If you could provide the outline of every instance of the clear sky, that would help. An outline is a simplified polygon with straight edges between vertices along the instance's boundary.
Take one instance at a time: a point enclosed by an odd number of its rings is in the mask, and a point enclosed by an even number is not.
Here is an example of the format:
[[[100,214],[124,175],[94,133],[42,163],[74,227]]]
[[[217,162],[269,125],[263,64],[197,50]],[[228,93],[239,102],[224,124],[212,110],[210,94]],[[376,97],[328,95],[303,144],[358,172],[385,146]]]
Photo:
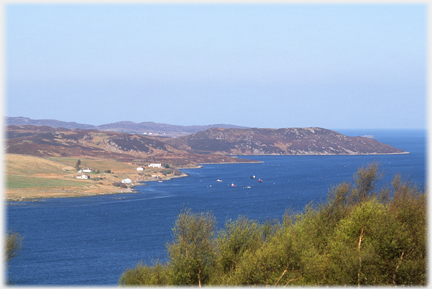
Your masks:
[[[148,121],[185,125],[230,124],[262,128],[307,127],[315,126],[332,129],[361,128],[426,128],[427,8],[426,4],[385,4],[351,5],[309,4],[297,5],[289,4],[166,4],[162,5],[142,4],[117,5],[113,4],[10,4],[5,7],[5,54],[6,116],[22,116],[34,119],[52,119],[97,125],[122,121],[144,122]]]

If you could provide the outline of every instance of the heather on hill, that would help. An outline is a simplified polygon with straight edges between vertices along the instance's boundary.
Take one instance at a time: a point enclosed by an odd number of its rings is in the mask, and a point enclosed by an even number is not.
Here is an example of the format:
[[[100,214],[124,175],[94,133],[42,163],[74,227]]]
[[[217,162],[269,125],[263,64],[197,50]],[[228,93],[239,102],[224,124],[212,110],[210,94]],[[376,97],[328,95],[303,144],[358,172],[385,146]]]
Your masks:
[[[350,137],[331,130],[318,127],[309,127],[307,128],[284,128],[276,129],[254,128],[245,129],[227,128],[211,128],[194,134],[173,139],[168,139],[167,142],[176,147],[191,152],[211,154],[238,155],[356,155],[379,154],[400,154],[407,153],[402,150],[379,142],[374,139],[356,136],[357,137]]]
[[[186,208],[180,213],[173,229],[173,240],[167,244],[168,260],[165,264],[156,261],[153,265],[138,264],[133,268],[126,270],[120,280],[121,285],[223,285],[227,286],[250,285],[275,285],[279,286],[298,285],[426,285],[426,191],[396,175],[389,186],[377,188],[377,183],[382,174],[377,164],[373,163],[367,167],[359,169],[352,182],[344,182],[329,189],[327,201],[317,206],[306,206],[301,214],[293,214],[287,211],[281,220],[269,220],[263,223],[241,217],[236,220],[229,220],[222,229],[218,230],[215,218],[210,212],[194,213]]]

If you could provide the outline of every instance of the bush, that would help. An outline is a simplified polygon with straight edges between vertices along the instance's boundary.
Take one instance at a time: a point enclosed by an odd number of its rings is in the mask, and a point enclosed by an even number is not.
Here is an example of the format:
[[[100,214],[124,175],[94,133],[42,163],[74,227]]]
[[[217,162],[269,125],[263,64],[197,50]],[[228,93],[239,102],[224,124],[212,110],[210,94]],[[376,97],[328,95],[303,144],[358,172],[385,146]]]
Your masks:
[[[199,285],[208,283],[215,257],[215,245],[214,238],[216,227],[216,222],[214,217],[209,213],[194,214],[188,209],[181,212],[173,230],[174,242],[167,245],[167,249],[170,261],[169,261],[171,272],[171,283],[174,285]]]
[[[359,169],[354,178],[354,184],[346,182],[331,188],[326,202],[316,207],[307,206],[303,212],[295,215],[286,213],[282,223],[268,221],[262,224],[240,216],[236,221],[228,220],[224,227],[216,234],[214,217],[209,213],[193,214],[189,209],[181,212],[173,230],[174,242],[168,244],[169,261],[164,265],[145,266],[138,264],[136,268],[128,270],[122,275],[121,284],[150,285],[227,285],[233,286],[246,285],[262,286],[273,285],[348,285],[352,286],[367,285],[426,285],[426,196],[423,190],[396,175],[390,187],[376,188],[381,175],[377,164],[373,163],[368,167]]]
[[[4,257],[5,255],[6,268],[6,270],[12,258],[14,258],[18,256],[22,248],[22,241],[23,239],[20,234],[11,230],[9,230],[6,235],[4,247],[5,252]],[[6,279],[6,284],[14,283],[12,282],[9,276],[7,280]]]
[[[174,174],[175,176],[179,176],[183,174],[182,172],[177,169],[174,169]]]
[[[113,186],[123,188],[127,188],[127,185],[123,183],[119,182],[116,182],[112,183]]]
[[[122,275],[119,282],[122,285],[169,285],[168,271],[167,267],[158,262],[152,266],[145,266],[140,263],[133,269],[127,269]]]
[[[10,230],[10,231],[7,232],[6,237],[5,248],[5,252],[6,262],[9,262],[10,260],[18,255],[22,247],[22,240],[23,240],[20,234]]]

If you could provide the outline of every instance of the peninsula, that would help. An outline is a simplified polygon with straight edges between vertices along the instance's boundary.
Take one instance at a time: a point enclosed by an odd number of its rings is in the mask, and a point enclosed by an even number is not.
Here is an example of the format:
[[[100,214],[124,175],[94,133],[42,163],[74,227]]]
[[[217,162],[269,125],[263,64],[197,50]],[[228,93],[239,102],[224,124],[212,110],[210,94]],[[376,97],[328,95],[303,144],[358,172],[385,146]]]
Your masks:
[[[73,197],[132,192],[134,186],[150,181],[161,181],[177,177],[186,176],[178,169],[197,167],[201,164],[212,163],[235,163],[258,162],[252,159],[254,155],[357,155],[380,154],[404,154],[405,152],[367,137],[350,137],[322,128],[288,128],[274,129],[252,128],[237,128],[233,127],[223,128],[211,127],[195,133],[174,138],[166,136],[130,133],[93,129],[73,129],[36,125],[8,125],[6,131],[6,200],[15,200],[36,199],[58,197]],[[82,168],[91,168],[91,174],[83,177]],[[251,159],[237,158],[236,155],[250,155]]]

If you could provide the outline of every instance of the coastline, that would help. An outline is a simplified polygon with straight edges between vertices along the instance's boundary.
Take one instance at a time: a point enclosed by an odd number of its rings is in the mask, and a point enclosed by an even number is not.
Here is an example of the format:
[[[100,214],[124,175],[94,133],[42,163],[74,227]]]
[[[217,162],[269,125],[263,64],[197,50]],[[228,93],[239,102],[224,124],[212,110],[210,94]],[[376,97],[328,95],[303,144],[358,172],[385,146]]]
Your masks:
[[[94,189],[86,191],[62,190],[56,188],[52,189],[45,188],[35,189],[6,189],[6,192],[19,191],[23,194],[15,197],[7,196],[8,192],[4,194],[4,202],[17,204],[23,202],[34,202],[43,201],[46,199],[69,198],[88,197],[92,197],[106,195],[118,195],[130,193],[135,193],[139,192],[134,187],[141,186],[145,186],[147,182],[162,181],[168,181],[177,178],[188,177],[188,173],[181,172],[181,175],[158,178],[154,179],[144,180],[131,185],[127,188],[123,189],[108,186],[101,188]],[[229,162],[207,163],[201,163],[179,168],[177,170],[188,169],[197,169],[201,168],[205,165],[242,164],[253,163],[264,163],[261,161],[255,160],[251,160],[242,162]],[[286,155],[285,156],[325,156],[348,155],[356,156],[365,155],[395,155],[410,154],[410,152],[402,152],[400,153],[379,153],[357,154],[358,153],[350,154],[314,154],[308,153],[304,154]],[[282,155],[276,155],[272,154],[266,155],[233,155],[230,157],[242,156],[246,157],[261,156],[284,156]],[[14,204],[6,204],[10,206]]]
[[[134,193],[138,193],[138,191],[134,188],[138,186],[143,186],[147,185],[146,182],[163,181],[167,181],[172,179],[186,177],[190,175],[182,172],[182,175],[168,177],[160,179],[152,179],[145,181],[139,182],[132,185],[127,188],[119,190],[117,187],[116,190],[102,190],[99,192],[71,191],[55,191],[51,192],[52,194],[48,195],[49,191],[45,190],[45,194],[38,192],[39,195],[30,195],[26,197],[8,197],[4,196],[4,201],[9,205],[20,205],[17,203],[28,202],[42,202],[47,199],[58,199],[71,198],[90,197],[94,197],[108,195],[118,195]],[[11,190],[20,191],[20,189],[8,189]],[[22,192],[27,191],[21,189]],[[38,190],[31,190],[34,191]]]

